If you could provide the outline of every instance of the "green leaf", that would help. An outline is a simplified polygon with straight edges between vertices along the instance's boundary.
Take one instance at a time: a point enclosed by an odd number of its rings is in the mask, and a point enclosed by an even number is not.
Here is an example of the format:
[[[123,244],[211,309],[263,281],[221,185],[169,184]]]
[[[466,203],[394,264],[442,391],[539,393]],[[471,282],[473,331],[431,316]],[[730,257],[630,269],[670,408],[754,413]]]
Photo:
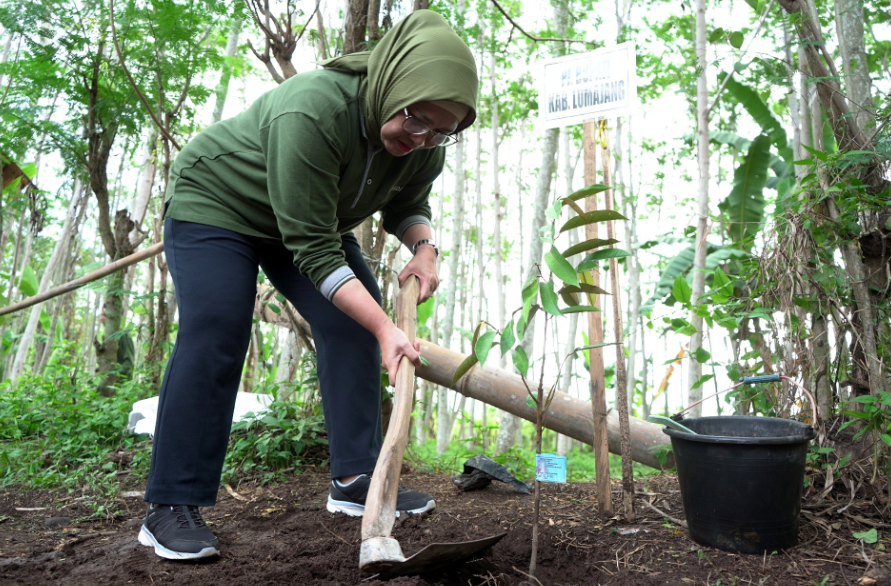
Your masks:
[[[278,302],[283,304],[287,301],[284,295],[280,293],[275,293],[274,297]]]
[[[859,403],[868,404],[874,403],[878,401],[878,397],[871,395],[861,395],[863,396],[858,396],[851,399],[851,401]]]
[[[620,241],[613,239],[591,239],[579,243],[568,248],[562,253],[565,258],[579,253],[609,245],[618,243]]]
[[[29,297],[37,294],[38,290],[38,281],[32,268],[28,265],[24,269],[18,283],[18,287],[24,296]]]
[[[562,316],[563,314],[558,305],[558,297],[554,290],[554,286],[553,281],[549,281],[539,283],[539,293],[541,297],[542,308],[548,313],[554,316]]]
[[[510,321],[504,328],[501,334],[501,339],[500,343],[501,349],[501,356],[503,357],[507,352],[515,344],[516,340],[513,328],[513,321]]]
[[[737,49],[741,48],[744,41],[744,37],[742,33],[738,31],[733,31],[729,37],[729,41],[732,46]]]
[[[610,295],[610,293],[599,287],[586,282],[581,284],[577,287],[568,285],[563,287],[560,292],[566,292],[575,294],[579,293],[594,294]]]
[[[615,259],[633,256],[630,252],[616,248],[611,248],[602,250],[596,251],[586,256],[576,269],[579,273],[586,270],[591,270],[597,266],[597,261],[602,260],[615,258]]]
[[[878,534],[876,528],[872,528],[867,531],[863,532],[853,532],[852,534],[855,539],[862,539],[867,544],[875,544],[878,540]]]
[[[560,280],[569,285],[579,286],[578,276],[575,269],[572,266],[553,245],[550,250],[544,255],[545,261],[547,265],[550,269]]]
[[[545,213],[547,217],[553,220],[557,220],[560,216],[562,211],[562,203],[558,200],[551,206],[546,209]]]
[[[529,361],[526,352],[522,346],[518,346],[511,352],[512,360],[515,367],[521,376],[525,378],[529,367]]]
[[[822,151],[817,150],[810,147],[804,144],[800,145],[807,151],[813,155],[819,160],[825,162],[828,158],[827,154]]]
[[[718,41],[723,38],[724,34],[724,29],[720,27],[715,29],[709,34],[708,38],[708,42],[714,43]]]
[[[729,233],[734,242],[739,243],[759,232],[764,218],[765,201],[763,192],[767,179],[767,171],[770,160],[770,150],[771,142],[768,136],[762,134],[753,140],[746,155],[734,173],[733,187],[726,199],[719,203],[719,207],[729,222]]]
[[[470,356],[466,357],[458,367],[454,374],[452,383],[453,388],[457,383],[478,361],[476,354],[471,354]]]
[[[530,310],[538,292],[538,286],[536,281],[532,280],[522,291],[523,305],[522,318],[524,323],[528,323]],[[519,337],[522,337],[521,333]]]
[[[891,446],[891,435],[887,434],[882,434],[881,433],[880,438],[886,445]]]
[[[434,297],[432,296],[423,303],[417,306],[417,323],[420,325],[425,325],[430,318],[432,317],[434,309]]]
[[[738,81],[734,77],[727,82],[726,89],[746,110],[769,137],[773,145],[775,145],[780,156],[788,165],[794,158],[785,129],[755,89],[749,87]],[[721,73],[718,78],[723,82],[727,74]]]
[[[267,305],[271,311],[277,315],[281,315],[281,310],[279,306],[273,303],[268,303]]]
[[[547,244],[552,244],[554,240],[554,232],[555,228],[553,224],[548,224],[539,229],[539,237],[541,241]]]
[[[528,394],[527,393],[525,404],[526,402],[526,406],[533,410],[536,410],[537,406],[537,401],[532,395]]]
[[[600,184],[591,184],[567,196],[567,199],[574,201],[608,190],[610,187]]]
[[[615,210],[596,210],[598,211],[587,212],[582,216],[577,216],[570,219],[559,229],[559,234],[567,230],[593,223],[605,222],[612,220],[627,220],[627,218]]]
[[[577,313],[584,312],[598,312],[601,310],[596,307],[588,305],[578,305],[570,307],[560,310],[565,314]]]
[[[474,352],[478,359],[480,366],[484,365],[496,337],[496,332],[489,331],[479,337],[474,347]]]
[[[685,277],[679,274],[672,287],[672,293],[676,300],[682,303],[690,303],[692,296],[692,288],[687,282]]]
[[[700,363],[705,363],[711,358],[711,354],[703,348],[699,346],[694,354],[694,358]]]
[[[714,375],[710,374],[708,374],[703,376],[690,388],[695,389],[700,388],[702,385],[713,378],[714,378]]]

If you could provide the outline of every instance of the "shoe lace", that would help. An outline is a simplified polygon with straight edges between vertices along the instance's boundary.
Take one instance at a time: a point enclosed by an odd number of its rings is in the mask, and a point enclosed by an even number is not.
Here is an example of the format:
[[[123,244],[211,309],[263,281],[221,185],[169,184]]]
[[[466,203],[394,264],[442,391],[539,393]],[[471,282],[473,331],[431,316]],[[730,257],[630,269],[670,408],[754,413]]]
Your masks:
[[[191,525],[197,528],[205,526],[205,523],[200,514],[197,506],[183,506],[173,506],[172,510],[177,517],[177,521],[181,528],[187,528]]]

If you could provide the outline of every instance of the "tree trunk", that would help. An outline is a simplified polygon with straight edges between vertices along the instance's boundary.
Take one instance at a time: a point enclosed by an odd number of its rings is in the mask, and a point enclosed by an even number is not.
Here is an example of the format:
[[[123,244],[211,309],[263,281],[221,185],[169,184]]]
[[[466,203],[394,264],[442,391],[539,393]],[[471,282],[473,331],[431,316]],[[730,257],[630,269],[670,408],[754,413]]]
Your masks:
[[[239,37],[242,24],[242,7],[245,5],[241,2],[235,2],[234,7],[235,13],[229,23],[229,27],[225,52],[225,59],[223,63],[220,80],[215,90],[215,101],[210,124],[214,124],[221,121],[228,94],[229,87],[234,69],[231,62],[237,55]]]
[[[317,10],[316,13],[317,24],[318,40],[320,57],[323,61],[329,58],[327,40],[327,35],[321,10]]]
[[[872,82],[868,68],[868,56],[866,52],[864,37],[864,12],[863,3],[858,0],[835,0],[836,27],[843,68],[843,76],[846,92],[846,97],[859,127],[870,137],[874,132],[869,129],[875,123],[875,107],[871,93]],[[875,227],[863,227],[866,232],[872,231]]]
[[[691,304],[695,306],[705,290],[705,263],[707,247],[706,241],[709,215],[709,196],[708,192],[709,174],[708,88],[707,83],[706,9],[705,0],[696,0],[696,28],[695,47],[699,70],[697,97],[697,129],[699,172],[698,218],[696,234],[694,262],[691,269],[692,277]],[[687,405],[702,399],[702,388],[692,388],[700,380],[702,373],[701,363],[695,359],[695,353],[702,346],[704,325],[702,317],[697,316],[694,311],[690,320],[696,332],[691,336],[689,349]],[[701,417],[701,406],[697,405],[690,412],[691,417]]]
[[[464,204],[465,186],[464,156],[465,144],[462,135],[462,140],[455,146],[455,188],[452,197],[453,204],[452,219],[452,243],[448,259],[448,286],[445,302],[445,312],[443,321],[442,342],[443,346],[450,347],[455,320],[455,310],[457,290],[459,286],[458,278],[463,249]],[[451,436],[449,401],[449,390],[445,388],[439,388],[437,394],[437,452],[442,453],[446,450]],[[463,10],[463,0],[459,0],[459,10]]]
[[[68,240],[77,215],[78,206],[82,204],[84,185],[76,178],[61,234],[58,239],[39,283],[38,292],[44,292],[50,287],[53,273],[68,245]],[[38,326],[43,304],[37,304],[30,308],[28,321],[24,331],[18,342],[18,346],[11,368],[6,377],[15,381],[23,374],[24,368],[28,353]]]
[[[366,29],[366,24],[368,19],[369,7],[369,0],[347,0],[345,11],[343,55],[345,55],[364,50]]]

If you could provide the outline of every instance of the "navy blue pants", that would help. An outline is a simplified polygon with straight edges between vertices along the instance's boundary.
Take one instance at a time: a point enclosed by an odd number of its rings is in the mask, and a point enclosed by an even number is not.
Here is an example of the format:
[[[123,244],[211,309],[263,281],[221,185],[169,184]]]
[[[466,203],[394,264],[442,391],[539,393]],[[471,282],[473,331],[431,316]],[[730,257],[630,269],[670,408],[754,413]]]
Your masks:
[[[330,450],[332,478],[373,471],[382,441],[380,406],[380,349],[375,337],[323,296],[295,267],[292,254],[283,246],[216,227],[167,219],[164,232],[165,252],[178,303],[179,323],[175,346],[169,359],[161,388],[150,472],[145,500],[151,503],[208,506],[215,503],[227,446],[236,395],[250,338],[258,272],[260,266],[273,286],[291,302],[311,326],[318,359],[318,372]],[[364,286],[380,304],[382,295],[353,234],[341,237],[347,262]]]

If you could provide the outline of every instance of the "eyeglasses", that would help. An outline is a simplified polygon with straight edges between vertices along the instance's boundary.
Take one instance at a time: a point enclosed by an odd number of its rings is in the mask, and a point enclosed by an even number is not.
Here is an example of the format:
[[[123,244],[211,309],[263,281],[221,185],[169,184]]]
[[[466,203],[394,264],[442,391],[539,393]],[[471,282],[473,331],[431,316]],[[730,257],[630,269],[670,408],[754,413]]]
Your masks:
[[[456,144],[459,140],[457,134],[445,134],[432,129],[426,124],[410,114],[406,107],[404,110],[405,118],[403,122],[403,128],[406,133],[417,136],[427,134],[431,135],[425,141],[434,146],[444,147]]]

